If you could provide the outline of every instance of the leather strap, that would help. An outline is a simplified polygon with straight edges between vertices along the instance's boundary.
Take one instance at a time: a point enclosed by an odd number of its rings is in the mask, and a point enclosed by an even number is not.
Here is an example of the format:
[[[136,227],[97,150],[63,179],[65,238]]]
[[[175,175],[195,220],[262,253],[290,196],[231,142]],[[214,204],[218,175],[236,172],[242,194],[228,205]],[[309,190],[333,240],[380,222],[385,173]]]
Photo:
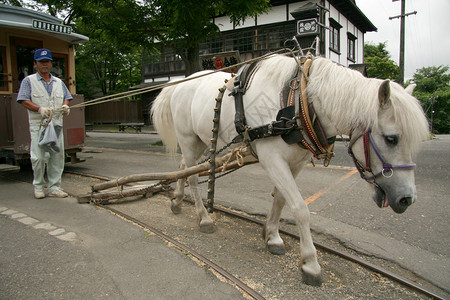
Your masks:
[[[243,96],[248,88],[249,82],[252,76],[252,75],[256,68],[257,62],[249,64],[245,64],[241,69],[235,79],[234,84],[235,86],[230,94],[234,96],[235,100],[235,126],[237,133],[242,134],[246,129],[246,123],[243,102]]]
[[[303,71],[301,75],[300,86],[301,97],[300,98],[301,103],[300,104],[301,109],[300,114],[301,120],[305,130],[310,138],[313,145],[317,147],[320,152],[326,153],[327,151],[321,144],[313,127],[313,124],[311,120],[308,112],[309,112],[307,96],[306,88],[307,86],[307,80],[305,76],[309,74],[309,69],[312,63],[312,59],[307,59],[303,67]],[[312,152],[316,155],[317,157],[316,153]]]

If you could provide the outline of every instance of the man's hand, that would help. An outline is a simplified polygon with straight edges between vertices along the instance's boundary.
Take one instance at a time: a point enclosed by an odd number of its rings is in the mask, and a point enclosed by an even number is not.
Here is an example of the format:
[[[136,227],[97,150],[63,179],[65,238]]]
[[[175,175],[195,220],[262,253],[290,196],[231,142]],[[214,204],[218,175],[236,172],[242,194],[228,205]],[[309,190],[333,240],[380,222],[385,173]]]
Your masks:
[[[62,115],[63,114],[64,116],[68,116],[70,113],[70,109],[68,105],[64,104],[64,106],[63,104],[61,108],[63,109]]]
[[[49,118],[51,113],[51,109],[46,107],[40,107],[38,111],[43,118]]]

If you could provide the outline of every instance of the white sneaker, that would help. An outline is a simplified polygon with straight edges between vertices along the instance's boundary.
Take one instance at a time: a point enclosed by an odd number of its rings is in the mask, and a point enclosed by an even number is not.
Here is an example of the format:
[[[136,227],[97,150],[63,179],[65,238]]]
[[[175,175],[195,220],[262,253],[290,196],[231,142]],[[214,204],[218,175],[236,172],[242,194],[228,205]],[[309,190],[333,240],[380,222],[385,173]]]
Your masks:
[[[50,197],[64,198],[68,196],[68,194],[62,190],[61,189],[58,189],[54,190],[47,195]]]
[[[45,194],[43,190],[38,189],[34,189],[34,195],[36,199],[40,199],[45,198]]]

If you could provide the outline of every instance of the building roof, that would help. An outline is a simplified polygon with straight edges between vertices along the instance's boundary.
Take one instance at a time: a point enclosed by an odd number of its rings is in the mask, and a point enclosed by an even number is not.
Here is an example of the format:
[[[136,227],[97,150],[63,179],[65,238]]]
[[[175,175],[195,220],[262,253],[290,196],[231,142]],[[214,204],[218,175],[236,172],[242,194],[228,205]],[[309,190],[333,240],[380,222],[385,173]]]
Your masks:
[[[377,31],[377,29],[372,23],[365,15],[357,6],[355,0],[328,0],[330,4],[334,7],[356,26],[360,30],[364,33],[372,31]],[[308,10],[317,8],[317,5],[315,1],[307,0],[271,0],[270,3],[272,5],[280,5],[288,3],[294,3],[305,2],[305,4],[298,9],[292,13],[293,15],[301,13],[303,17],[308,17]]]
[[[51,15],[29,9],[3,4],[0,3],[0,27],[15,28],[42,34],[51,36],[54,38],[60,39],[72,44],[78,44],[89,41],[89,38],[83,35],[75,33],[71,29],[64,31],[58,29],[63,28],[62,20],[56,17],[51,16]],[[46,23],[53,25],[51,28],[57,28],[57,31],[38,28],[33,27],[33,20],[42,22],[39,24]]]
[[[372,31],[377,31],[377,28],[373,24],[357,6],[354,0],[328,0],[333,6],[337,9],[349,20],[359,29],[364,33]]]

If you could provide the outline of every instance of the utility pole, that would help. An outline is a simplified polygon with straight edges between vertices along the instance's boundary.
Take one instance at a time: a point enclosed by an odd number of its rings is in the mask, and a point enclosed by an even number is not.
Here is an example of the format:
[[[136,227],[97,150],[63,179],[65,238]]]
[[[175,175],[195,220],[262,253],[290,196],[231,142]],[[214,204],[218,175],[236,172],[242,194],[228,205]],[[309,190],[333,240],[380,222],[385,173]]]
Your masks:
[[[398,81],[402,86],[404,83],[404,64],[405,42],[405,17],[410,15],[413,14],[417,14],[417,11],[412,12],[408,13],[405,13],[405,0],[401,0],[401,14],[397,16],[391,17],[389,17],[389,20],[399,18],[401,19],[400,38],[400,45],[399,66],[399,77]],[[395,2],[400,0],[391,0]]]

